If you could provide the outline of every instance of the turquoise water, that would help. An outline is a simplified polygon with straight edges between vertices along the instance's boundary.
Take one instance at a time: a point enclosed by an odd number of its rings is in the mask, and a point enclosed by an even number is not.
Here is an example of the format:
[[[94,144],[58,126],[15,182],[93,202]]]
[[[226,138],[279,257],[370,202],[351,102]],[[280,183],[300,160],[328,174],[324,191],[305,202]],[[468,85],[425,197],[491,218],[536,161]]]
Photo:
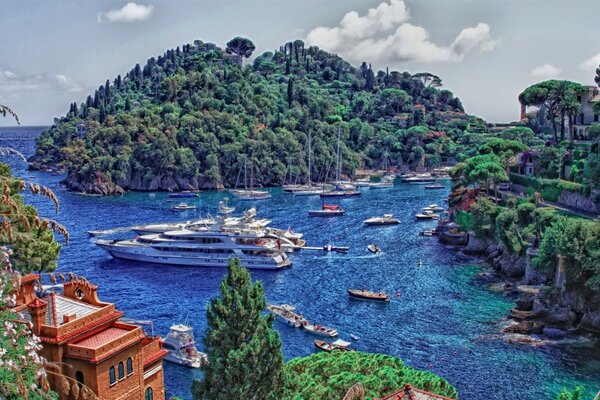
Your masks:
[[[317,246],[331,243],[348,246],[352,249],[345,255],[306,251],[292,254],[293,268],[277,271],[253,271],[253,278],[261,280],[269,302],[294,304],[307,318],[321,324],[337,328],[345,340],[353,333],[361,338],[352,345],[361,351],[387,353],[400,357],[409,365],[440,374],[457,388],[461,399],[551,399],[564,386],[585,385],[590,398],[600,387],[600,349],[586,342],[540,348],[509,344],[494,336],[499,332],[499,323],[514,305],[512,301],[473,282],[473,278],[486,266],[440,244],[435,239],[417,236],[420,229],[433,226],[434,222],[414,222],[413,216],[420,208],[433,202],[441,204],[448,191],[428,191],[418,185],[399,184],[392,189],[375,190],[365,189],[360,197],[340,200],[348,215],[335,219],[307,218],[308,209],[321,206],[318,198],[295,198],[274,188],[272,200],[256,202],[260,216],[271,219],[273,226],[301,231],[310,245]],[[152,320],[154,334],[166,334],[170,324],[189,319],[199,339],[205,328],[205,306],[216,293],[225,270],[140,264],[112,259],[87,238],[86,231],[150,222],[193,218],[197,213],[172,213],[164,193],[133,193],[120,197],[88,197],[68,193],[58,184],[62,177],[44,173],[27,171],[24,162],[10,160],[16,174],[50,186],[60,199],[61,211],[55,216],[49,203],[35,196],[29,199],[47,216],[56,217],[71,232],[72,242],[62,250],[58,270],[75,272],[98,284],[101,299],[116,303],[128,318]],[[277,322],[276,327],[282,338],[286,359],[312,354],[315,350],[310,335]],[[192,378],[197,372],[166,363],[165,378],[168,394],[188,398]],[[33,150],[33,139],[40,129],[0,129],[0,146],[14,146],[29,155]],[[402,294],[387,304],[375,304],[347,299],[347,287],[362,287]],[[384,213],[393,213],[403,222],[393,227],[362,227],[361,220]],[[199,213],[213,212],[226,193],[203,192],[198,201]],[[383,254],[371,255],[365,248],[371,241],[383,248]],[[241,210],[251,204],[233,201],[229,203]]]

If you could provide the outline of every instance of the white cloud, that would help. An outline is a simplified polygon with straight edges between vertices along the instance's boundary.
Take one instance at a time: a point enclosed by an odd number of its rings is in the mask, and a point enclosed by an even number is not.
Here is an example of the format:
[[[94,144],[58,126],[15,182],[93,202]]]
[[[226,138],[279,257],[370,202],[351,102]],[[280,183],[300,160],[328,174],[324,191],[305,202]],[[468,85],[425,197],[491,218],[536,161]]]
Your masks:
[[[28,75],[19,75],[11,71],[0,69],[0,92],[6,96],[17,96],[21,93],[25,92],[48,91],[59,91],[78,92],[84,90],[80,85],[64,74],[49,75],[45,73],[32,74]]]
[[[126,22],[124,23],[144,21],[152,15],[154,9],[154,5],[144,5],[133,2],[129,2],[120,9],[111,10],[103,14],[98,14],[97,19],[99,23],[102,22],[103,17],[110,22]]]
[[[546,63],[546,64],[541,65],[534,68],[530,71],[530,75],[537,78],[554,78],[562,73],[562,69],[551,64]]]
[[[587,71],[594,70],[600,65],[600,53],[586,60],[580,64],[580,69]]]
[[[440,46],[430,41],[430,36],[425,28],[410,23],[410,13],[403,0],[391,0],[380,3],[376,8],[369,9],[366,15],[361,16],[355,11],[348,12],[335,27],[318,27],[309,32],[306,39],[307,44],[316,45],[326,50],[340,54],[354,62],[359,62],[365,60],[381,63],[400,61],[443,62],[461,62],[467,54],[476,51],[484,52],[492,50],[498,42],[491,37],[489,24],[481,23],[473,27],[463,29],[449,46]]]

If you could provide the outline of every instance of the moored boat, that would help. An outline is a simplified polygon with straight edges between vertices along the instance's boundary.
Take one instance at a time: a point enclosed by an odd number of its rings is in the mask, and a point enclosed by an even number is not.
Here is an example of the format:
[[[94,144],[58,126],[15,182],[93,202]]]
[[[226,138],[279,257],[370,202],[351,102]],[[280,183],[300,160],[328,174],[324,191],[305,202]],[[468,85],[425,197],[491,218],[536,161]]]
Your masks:
[[[392,214],[385,214],[381,217],[372,217],[368,219],[363,221],[363,224],[370,226],[385,225],[392,225],[399,224],[401,220],[394,218]]]
[[[184,198],[194,198],[199,196],[200,195],[196,192],[190,191],[180,191],[182,192],[177,192],[169,193],[168,197],[171,199]]]
[[[435,229],[425,229],[423,230],[422,230],[418,233],[422,236],[434,236],[438,234],[437,230]]]
[[[307,323],[306,319],[302,315],[295,312],[295,307],[287,304],[276,305],[272,304],[267,304],[267,310],[274,314],[278,319],[296,328],[302,328],[305,323]]]
[[[317,324],[310,323],[306,320],[301,327],[311,333],[322,336],[333,337],[337,336],[338,334],[337,330],[332,328],[328,328],[328,327]]]
[[[174,211],[183,211],[194,210],[198,207],[195,205],[189,205],[186,203],[183,202],[176,205],[174,205],[170,208]]]
[[[431,190],[444,189],[445,187],[444,185],[438,184],[430,184],[432,185],[427,185],[423,187],[426,189]]]
[[[435,214],[433,211],[427,210],[421,213],[417,213],[415,216],[416,219],[426,220],[427,219],[435,220],[439,219],[439,215]]]
[[[348,289],[348,293],[350,297],[361,299],[368,300],[380,301],[389,302],[391,297],[390,295],[383,292],[374,292],[368,291],[364,289]]]
[[[326,352],[330,352],[334,350],[347,351],[355,351],[347,347],[352,343],[339,339],[332,343],[321,340],[314,340],[314,345],[319,349]]]
[[[323,204],[321,210],[309,210],[308,215],[311,216],[325,217],[334,216],[340,216],[344,215],[345,211],[346,210],[342,209],[339,205],[327,205]]]
[[[424,211],[441,212],[444,211],[444,208],[434,203],[422,208],[423,212]]]
[[[344,253],[348,251],[349,249],[348,247],[338,246],[332,245],[331,244],[323,246],[323,250],[327,252],[333,252]]]
[[[203,365],[208,364],[208,360],[207,355],[201,352],[197,351],[192,328],[190,326],[182,324],[177,324],[170,327],[169,334],[163,339],[162,348],[170,352],[165,356],[165,360],[181,365],[192,368],[199,368]]]

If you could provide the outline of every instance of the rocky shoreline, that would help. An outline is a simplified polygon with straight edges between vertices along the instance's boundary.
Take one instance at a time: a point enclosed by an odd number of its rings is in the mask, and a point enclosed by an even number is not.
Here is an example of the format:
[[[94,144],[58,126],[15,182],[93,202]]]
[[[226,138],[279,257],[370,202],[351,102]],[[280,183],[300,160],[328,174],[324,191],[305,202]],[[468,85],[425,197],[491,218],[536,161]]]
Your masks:
[[[491,270],[482,273],[476,277],[476,281],[515,300],[517,306],[511,310],[502,328],[506,340],[510,342],[535,345],[540,345],[582,334],[590,334],[597,338],[600,337],[600,295],[589,298],[588,294],[564,286],[564,274],[560,269],[543,271],[535,270],[530,261],[536,250],[530,249],[523,255],[510,254],[503,245],[492,240],[482,240],[470,233],[468,244],[462,249],[465,254],[483,259],[490,264]]]

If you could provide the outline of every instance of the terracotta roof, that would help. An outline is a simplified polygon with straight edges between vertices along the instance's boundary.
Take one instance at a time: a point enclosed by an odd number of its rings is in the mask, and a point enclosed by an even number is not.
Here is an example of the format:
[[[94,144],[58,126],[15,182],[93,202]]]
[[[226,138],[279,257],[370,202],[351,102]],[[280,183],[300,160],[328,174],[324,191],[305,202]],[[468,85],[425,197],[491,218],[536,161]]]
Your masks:
[[[413,388],[411,384],[407,384],[404,388],[400,390],[389,395],[379,399],[380,400],[452,400],[450,398],[422,390]]]
[[[125,335],[130,332],[129,330],[113,327],[111,327],[97,334],[87,338],[75,344],[79,347],[84,347],[92,349],[96,349],[104,345]]]

